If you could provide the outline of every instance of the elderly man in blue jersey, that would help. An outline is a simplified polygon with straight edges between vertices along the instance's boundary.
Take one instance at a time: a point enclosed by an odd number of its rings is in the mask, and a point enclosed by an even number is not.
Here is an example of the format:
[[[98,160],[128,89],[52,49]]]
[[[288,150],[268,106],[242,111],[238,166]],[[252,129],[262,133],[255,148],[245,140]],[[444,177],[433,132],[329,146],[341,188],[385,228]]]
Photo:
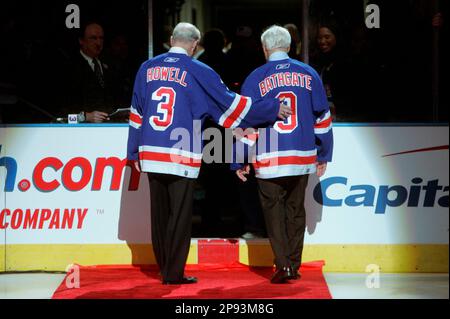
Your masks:
[[[217,123],[226,128],[249,127],[266,123],[275,123],[278,118],[284,119],[291,114],[290,108],[276,99],[253,99],[230,92],[213,69],[191,58],[201,38],[200,32],[193,24],[181,23],[175,27],[171,41],[172,47],[169,52],[151,59],[143,64],[137,74],[132,102],[128,143],[128,159],[134,161],[136,169],[148,173],[150,185],[151,202],[152,243],[156,259],[161,271],[163,284],[188,284],[197,282],[197,278],[184,276],[184,270],[190,246],[193,198],[193,182],[198,176],[202,160],[202,124],[206,117],[210,117]]]
[[[272,127],[259,131],[260,138],[256,144],[254,156],[250,160],[254,167],[258,183],[258,189],[271,245],[275,258],[276,270],[271,280],[272,283],[283,283],[290,279],[297,279],[301,276],[299,272],[303,248],[306,217],[304,203],[309,174],[317,173],[320,178],[325,172],[328,163],[332,160],[333,142],[332,123],[326,94],[319,75],[312,67],[288,57],[291,43],[291,37],[287,29],[273,25],[262,34],[262,42],[267,63],[249,75],[242,87],[242,94],[255,99],[263,97],[270,98],[283,98],[291,108],[293,114],[286,120],[275,123]],[[245,182],[245,175],[249,173],[249,166],[234,165],[237,169],[237,175]],[[262,141],[263,132],[265,137],[276,135],[276,149],[270,148],[267,138]]]

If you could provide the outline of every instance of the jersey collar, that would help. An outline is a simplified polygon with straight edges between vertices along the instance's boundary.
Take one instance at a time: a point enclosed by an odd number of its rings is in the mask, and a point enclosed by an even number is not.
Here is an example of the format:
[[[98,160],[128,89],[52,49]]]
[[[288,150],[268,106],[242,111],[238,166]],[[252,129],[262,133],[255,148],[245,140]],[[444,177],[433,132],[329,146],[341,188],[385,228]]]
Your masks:
[[[277,61],[289,59],[289,57],[287,53],[279,51],[277,51],[270,55],[269,60],[270,62],[275,61]]]
[[[182,54],[188,55],[188,53],[184,48],[178,47],[172,47],[169,51],[169,53],[173,53]]]

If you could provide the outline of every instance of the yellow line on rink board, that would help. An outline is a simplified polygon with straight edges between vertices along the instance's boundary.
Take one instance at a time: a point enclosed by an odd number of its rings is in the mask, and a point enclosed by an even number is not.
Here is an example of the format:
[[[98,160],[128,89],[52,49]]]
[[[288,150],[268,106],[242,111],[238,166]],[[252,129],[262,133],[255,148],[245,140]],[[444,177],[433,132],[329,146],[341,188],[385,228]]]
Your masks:
[[[59,245],[8,245],[4,246],[6,250],[6,271],[31,271],[35,270],[50,271],[65,271],[68,265],[77,264],[84,266],[103,265],[147,265],[156,263],[151,244],[88,244],[78,245],[63,244]],[[191,244],[190,253],[188,257],[188,264],[197,264],[197,249],[196,244]],[[0,271],[5,270],[4,266]]]
[[[304,249],[302,262],[314,261],[321,260],[325,260],[324,272],[354,272],[358,273],[365,272],[368,265],[375,265],[379,266],[381,272],[388,273],[413,273],[417,272],[422,273],[444,273],[448,272],[449,252],[449,245],[429,245],[427,244],[413,245],[323,245],[306,245]],[[240,248],[240,261],[244,264],[258,266],[270,266],[273,262],[273,254],[270,245],[262,241],[253,243],[249,242],[246,243],[241,241]]]
[[[449,257],[448,245],[424,245],[306,245],[303,254],[303,262],[322,260],[326,262],[324,272],[365,272],[368,265],[374,264],[380,267],[381,272],[388,273],[418,272],[423,273],[447,273]],[[68,265],[77,264],[85,266],[100,265],[147,265],[156,263],[151,244],[103,244],[23,245],[0,245],[0,272],[27,271],[65,271]],[[270,266],[273,262],[273,255],[268,240],[245,241],[241,239],[239,250],[240,262],[247,265],[258,266]],[[193,240],[187,264],[198,264],[198,252],[197,241]]]
[[[4,272],[6,269],[5,270],[6,265],[5,258],[5,245],[0,245],[0,272]]]

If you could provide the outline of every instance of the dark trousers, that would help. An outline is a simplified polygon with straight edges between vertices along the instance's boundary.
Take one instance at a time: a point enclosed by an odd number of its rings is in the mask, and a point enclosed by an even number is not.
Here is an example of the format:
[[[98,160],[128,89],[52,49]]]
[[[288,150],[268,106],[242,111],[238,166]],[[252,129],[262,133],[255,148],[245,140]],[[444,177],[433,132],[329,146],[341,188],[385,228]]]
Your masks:
[[[148,176],[150,184],[151,202],[152,243],[155,256],[160,269],[163,280],[170,281],[174,281],[181,280],[184,275],[184,271],[190,247],[192,224],[193,194],[194,186],[194,180],[170,175],[149,173]]]
[[[239,181],[238,186],[240,202],[241,209],[244,221],[244,232],[248,232],[255,233],[262,236],[266,236],[266,231],[264,222],[264,218],[260,201],[258,193],[258,189],[257,180],[253,169],[247,177],[247,182],[243,183]]]
[[[268,235],[275,258],[275,264],[277,268],[291,266],[296,270],[300,269],[303,249],[306,220],[306,214],[304,204],[306,187],[307,187],[309,175],[286,177],[266,180],[258,179],[258,189],[266,224]]]

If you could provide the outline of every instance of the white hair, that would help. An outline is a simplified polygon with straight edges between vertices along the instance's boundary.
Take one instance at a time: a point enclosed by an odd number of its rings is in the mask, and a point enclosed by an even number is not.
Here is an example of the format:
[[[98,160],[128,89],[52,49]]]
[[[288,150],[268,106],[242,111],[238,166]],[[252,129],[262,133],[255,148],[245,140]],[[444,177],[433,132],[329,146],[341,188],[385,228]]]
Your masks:
[[[182,22],[177,25],[174,30],[172,36],[174,41],[185,42],[190,42],[197,41],[201,39],[201,34],[197,27],[189,23],[186,23]]]
[[[261,41],[263,45],[267,50],[271,50],[281,48],[290,48],[291,42],[291,35],[287,29],[280,26],[274,25],[269,28],[263,33],[261,37]]]

